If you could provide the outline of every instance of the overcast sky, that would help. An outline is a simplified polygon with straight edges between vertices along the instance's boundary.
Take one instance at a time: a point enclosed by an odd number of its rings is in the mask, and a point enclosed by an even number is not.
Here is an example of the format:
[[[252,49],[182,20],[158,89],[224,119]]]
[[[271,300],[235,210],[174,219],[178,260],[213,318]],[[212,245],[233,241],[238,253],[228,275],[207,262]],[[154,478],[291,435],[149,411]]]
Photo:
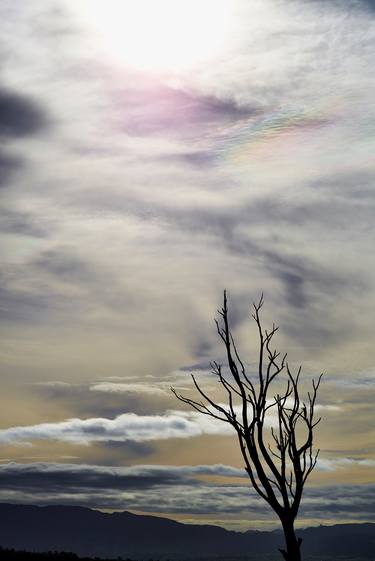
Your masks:
[[[265,292],[264,323],[279,323],[278,347],[289,353],[291,364],[303,364],[306,379],[325,371],[319,402],[323,420],[316,438],[322,455],[307,492],[299,524],[374,520],[375,500],[374,472],[375,290],[374,230],[375,106],[374,100],[375,4],[372,0],[151,0],[31,0],[27,2],[1,1],[0,154],[1,305],[0,500],[41,504],[60,503],[160,514],[188,521],[211,521],[239,529],[273,527],[274,518],[250,490],[232,432],[186,409],[170,394],[170,384],[189,392],[191,370],[210,388],[209,360],[225,361],[213,321],[225,287],[229,292],[231,325],[250,373],[256,366],[256,334],[248,305]]]

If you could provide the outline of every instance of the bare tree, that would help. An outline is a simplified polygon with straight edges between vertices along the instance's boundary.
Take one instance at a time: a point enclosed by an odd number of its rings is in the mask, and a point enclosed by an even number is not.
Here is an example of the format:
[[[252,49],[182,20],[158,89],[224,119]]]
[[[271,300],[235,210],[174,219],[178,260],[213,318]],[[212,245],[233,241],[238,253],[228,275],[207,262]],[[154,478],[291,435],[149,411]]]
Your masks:
[[[286,354],[282,355],[271,347],[271,342],[278,328],[274,324],[271,330],[264,329],[261,324],[260,311],[263,305],[263,295],[258,303],[253,305],[253,317],[256,323],[259,337],[259,352],[257,373],[255,377],[247,372],[244,363],[241,359],[231,331],[228,316],[227,295],[225,290],[223,308],[218,311],[220,318],[215,321],[218,334],[225,346],[228,367],[224,373],[222,365],[215,362],[211,363],[212,371],[225,392],[227,401],[226,405],[212,399],[192,375],[193,383],[200,397],[194,400],[171,390],[178,399],[201,413],[230,424],[235,430],[247,473],[253,487],[261,498],[270,506],[280,519],[285,537],[285,549],[279,549],[285,561],[301,561],[301,539],[295,535],[294,523],[298,513],[306,480],[315,467],[319,451],[313,452],[313,439],[314,429],[321,420],[315,418],[315,403],[322,375],[312,382],[312,388],[304,402],[300,397],[299,389],[301,366],[296,373],[291,373]],[[285,377],[283,389],[273,390],[280,387],[281,375]]]

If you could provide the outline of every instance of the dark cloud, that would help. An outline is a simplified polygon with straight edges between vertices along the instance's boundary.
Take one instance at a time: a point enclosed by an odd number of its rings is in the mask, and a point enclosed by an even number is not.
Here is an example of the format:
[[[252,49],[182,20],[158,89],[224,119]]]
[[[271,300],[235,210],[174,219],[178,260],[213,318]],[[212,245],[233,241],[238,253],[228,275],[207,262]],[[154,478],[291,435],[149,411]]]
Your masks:
[[[52,310],[57,311],[61,307],[63,300],[56,295],[45,293],[34,293],[31,291],[13,289],[10,287],[0,287],[0,316],[4,321],[21,322],[33,322],[42,320],[50,315]]]
[[[324,7],[328,7],[333,6],[342,10],[348,13],[354,10],[362,10],[371,11],[375,10],[375,0],[331,0],[328,2],[324,2],[321,0],[307,0],[308,4],[319,4]]]
[[[105,268],[93,262],[92,258],[81,257],[76,245],[57,246],[52,250],[42,251],[25,263],[22,269],[14,265],[9,265],[9,280],[4,272],[2,279],[3,283],[0,296],[2,303],[0,310],[4,318],[15,322],[21,321],[42,323],[48,320],[52,325],[67,319],[72,326],[73,322],[80,323],[99,308],[103,313],[129,309],[143,303],[142,298],[127,291]],[[4,211],[6,218],[5,229],[9,231],[26,235],[42,234],[30,219],[24,225],[21,214]],[[69,295],[69,287],[78,288],[81,292],[79,297]],[[24,280],[25,270],[27,270],[31,282],[25,285]],[[110,284],[112,290],[107,290]]]
[[[94,294],[92,301],[87,298],[72,299],[62,287],[62,283],[73,285],[83,285],[95,292],[95,282],[94,287],[88,282],[91,278],[84,262],[64,255],[58,256],[53,252],[46,252],[28,263],[22,268],[11,265],[5,269],[0,277],[0,316],[6,321],[39,325],[47,322],[51,325],[55,325],[63,319],[69,319],[70,326],[75,321],[79,322],[79,312],[88,312],[96,304],[97,293]],[[45,234],[31,221],[22,221],[22,214],[10,213],[5,213],[6,220],[3,229],[9,232],[28,236],[39,237]],[[32,281],[26,287],[23,281],[26,269]],[[50,282],[58,279],[58,283]],[[48,274],[54,278],[48,278]]]
[[[301,275],[295,272],[291,272],[286,270],[281,270],[278,275],[280,279],[283,283],[286,289],[286,299],[289,304],[293,306],[298,307],[304,308],[307,303],[307,299],[306,294],[304,290],[304,286],[306,279]]]
[[[284,287],[286,300],[290,306],[302,309],[308,307],[310,296],[318,293],[322,295],[329,293],[337,293],[347,285],[348,281],[354,283],[354,279],[349,279],[340,275],[336,272],[325,270],[301,255],[289,255],[280,253],[273,250],[265,250],[263,254],[267,268],[274,276],[280,280]]]
[[[191,152],[183,154],[179,157],[181,161],[191,165],[196,166],[200,168],[209,166],[215,163],[215,157],[212,152],[206,151],[197,151],[195,152]]]
[[[351,516],[361,519],[374,519],[375,507],[375,485],[342,485],[335,486],[308,488],[305,494],[305,503],[302,502],[301,513],[302,516],[318,518],[350,518]]]
[[[29,492],[39,492],[41,488],[49,492],[62,492],[66,488],[77,491],[81,489],[115,489],[119,490],[146,489],[157,486],[174,485],[191,482],[191,477],[187,477],[183,469],[160,469],[149,467],[141,468],[118,468],[98,466],[40,464],[36,463],[27,465],[15,464],[0,467],[0,478],[1,488],[23,489]]]
[[[9,187],[13,174],[24,168],[25,162],[24,158],[11,154],[6,145],[7,141],[19,138],[33,136],[46,129],[49,125],[49,120],[45,111],[40,107],[36,101],[29,97],[10,90],[5,89],[0,86],[0,187]]]
[[[244,471],[224,465],[192,466],[171,466],[141,465],[130,467],[96,466],[95,465],[43,463],[23,464],[10,463],[0,466],[0,489],[22,489],[29,492],[34,491],[39,493],[42,489],[46,492],[57,491],[63,492],[67,487],[76,492],[80,489],[93,489],[140,490],[163,486],[194,485],[198,476],[205,476],[244,477]]]
[[[39,132],[47,127],[48,123],[47,115],[34,100],[26,96],[8,90],[0,89],[0,138],[6,138],[21,137],[33,135]]]
[[[23,161],[18,157],[13,156],[9,154],[4,150],[0,150],[0,187],[4,187],[8,186],[11,177],[17,170],[22,169],[23,165]]]
[[[75,255],[67,248],[59,248],[59,250],[52,250],[44,252],[35,259],[32,264],[33,266],[46,272],[62,280],[73,282],[76,280],[81,281],[87,281],[95,277],[94,276],[93,272],[89,270],[89,265],[79,257]]]
[[[371,10],[375,10],[375,0],[360,0],[360,4],[361,4],[365,7],[370,9]]]
[[[196,344],[193,350],[193,353],[195,357],[202,359],[203,357],[207,357],[210,356],[212,349],[212,343],[211,339],[209,339],[203,334],[202,334]],[[205,368],[207,368],[207,364],[206,363]]]
[[[194,151],[177,154],[168,154],[164,156],[157,158],[157,161],[163,163],[167,165],[173,163],[182,164],[186,164],[190,166],[199,168],[200,169],[204,168],[209,167],[215,164],[217,160],[215,155],[212,151],[204,150]]]
[[[183,372],[192,372],[196,370],[210,371],[212,369],[211,368],[207,362],[203,361],[201,362],[195,363],[193,364],[180,367],[180,371]]]
[[[129,441],[125,443],[114,441],[110,441],[106,443],[103,443],[103,447],[110,453],[114,451],[122,453],[121,454],[125,461],[126,460],[137,458],[145,458],[151,455],[156,452],[156,447],[151,445],[148,443],[142,443]],[[110,459],[107,463],[110,464],[111,463]]]
[[[222,465],[202,466],[138,466],[126,467],[96,466],[65,464],[11,464],[0,466],[0,498],[12,497],[12,502],[37,502],[43,504],[69,503],[90,506],[114,508],[126,508],[148,512],[205,515],[220,514],[224,516],[237,515],[249,515],[264,518],[269,517],[269,510],[247,483],[247,478],[244,470]],[[375,503],[375,485],[342,485],[338,486],[316,487],[306,489],[299,519],[325,519],[334,518],[342,520],[374,521]],[[206,478],[212,476],[216,478],[215,482],[209,482]],[[218,482],[221,476],[227,478],[222,483]],[[239,483],[239,478],[246,483]]]
[[[4,320],[19,323],[30,323],[39,324],[47,322],[51,325],[68,318],[70,323],[79,320],[78,313],[90,310],[95,304],[97,297],[95,292],[96,282],[95,276],[86,262],[63,248],[58,250],[43,252],[24,266],[33,282],[26,287],[22,281],[24,270],[12,265],[5,271],[0,279],[2,283],[0,290],[0,315]],[[31,237],[43,237],[49,235],[26,215],[4,210],[3,214],[5,218],[0,230]],[[62,283],[74,286],[85,286],[86,290],[94,293],[92,301],[88,297],[78,300],[72,299],[62,287]],[[17,281],[21,281],[17,287]]]
[[[375,197],[374,184],[375,176],[374,172],[360,169],[353,171],[348,171],[345,173],[338,173],[333,176],[322,177],[310,185],[315,191],[324,193],[324,197],[331,196],[335,196],[337,206],[338,201],[347,201],[351,204],[359,203],[365,200],[367,204],[375,201]]]
[[[0,232],[15,234],[39,238],[44,238],[47,234],[46,230],[37,223],[30,214],[3,208],[5,209],[0,209]]]
[[[146,512],[203,513],[216,512],[240,512],[249,508],[249,491],[248,487],[224,486],[200,482],[198,478],[204,476],[244,477],[244,471],[228,466],[217,465],[207,466],[139,466],[120,468],[115,467],[60,464],[11,464],[0,466],[0,500],[6,500],[11,497],[12,502],[37,502],[41,504],[75,504],[96,507],[140,509]],[[242,508],[237,507],[245,501]]]

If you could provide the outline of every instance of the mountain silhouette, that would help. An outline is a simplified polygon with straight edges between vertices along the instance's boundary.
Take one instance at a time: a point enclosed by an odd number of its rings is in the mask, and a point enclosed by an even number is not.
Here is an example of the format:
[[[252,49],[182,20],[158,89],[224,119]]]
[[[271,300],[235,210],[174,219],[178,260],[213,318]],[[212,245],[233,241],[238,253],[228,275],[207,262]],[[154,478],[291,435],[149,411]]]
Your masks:
[[[31,551],[70,551],[82,556],[115,557],[119,556],[137,559],[201,559],[207,557],[225,558],[244,557],[248,558],[274,554],[283,543],[282,535],[279,531],[269,532],[248,531],[244,533],[226,530],[218,526],[183,524],[169,519],[152,516],[137,515],[127,512],[105,513],[87,508],[75,506],[40,506],[4,504],[0,505],[0,546]],[[375,524],[346,524],[331,526],[322,526],[300,530],[297,534],[303,538],[304,555],[325,556],[353,558],[374,559],[375,549]]]

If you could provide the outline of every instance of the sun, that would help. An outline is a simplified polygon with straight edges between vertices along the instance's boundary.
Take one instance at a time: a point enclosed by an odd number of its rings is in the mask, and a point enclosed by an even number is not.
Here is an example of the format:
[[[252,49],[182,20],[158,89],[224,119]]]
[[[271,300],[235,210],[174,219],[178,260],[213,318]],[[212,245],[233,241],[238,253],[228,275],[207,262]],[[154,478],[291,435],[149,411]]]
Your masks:
[[[92,0],[80,3],[85,19],[95,31],[112,55],[120,59],[123,63],[140,70],[153,71],[175,71],[191,68],[203,61],[212,59],[225,43],[233,0]]]

